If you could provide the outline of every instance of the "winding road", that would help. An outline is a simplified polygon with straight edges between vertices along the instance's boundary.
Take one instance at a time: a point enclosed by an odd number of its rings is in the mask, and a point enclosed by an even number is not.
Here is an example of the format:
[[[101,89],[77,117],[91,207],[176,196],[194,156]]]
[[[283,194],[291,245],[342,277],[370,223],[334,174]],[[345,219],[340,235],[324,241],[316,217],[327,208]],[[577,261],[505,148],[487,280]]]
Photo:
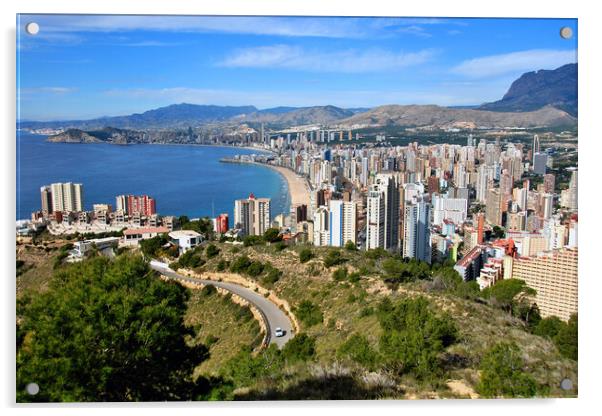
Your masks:
[[[288,316],[276,305],[262,295],[237,284],[225,282],[193,278],[181,275],[177,273],[166,264],[155,260],[151,260],[150,267],[168,278],[178,281],[196,284],[211,285],[224,289],[243,298],[253,305],[261,314],[268,331],[268,342],[276,344],[281,349],[293,336],[292,329],[292,323]],[[284,337],[275,337],[275,332],[276,328],[280,328],[285,331]]]

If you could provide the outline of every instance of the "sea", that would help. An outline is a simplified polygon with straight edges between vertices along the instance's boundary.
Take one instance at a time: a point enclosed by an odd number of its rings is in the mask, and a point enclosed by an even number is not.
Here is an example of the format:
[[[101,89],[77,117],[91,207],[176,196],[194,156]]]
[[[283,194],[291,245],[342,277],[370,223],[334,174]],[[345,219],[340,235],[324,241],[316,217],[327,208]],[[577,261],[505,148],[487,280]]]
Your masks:
[[[115,196],[123,194],[148,195],[156,199],[157,213],[164,215],[186,215],[192,218],[216,216],[228,212],[232,226],[235,199],[247,198],[251,192],[257,197],[271,198],[271,212],[272,218],[281,213],[288,213],[290,208],[290,197],[286,180],[276,171],[266,167],[242,164],[223,163],[218,160],[240,154],[262,153],[258,150],[230,147],[190,145],[157,145],[143,144],[129,145],[52,143],[46,141],[46,136],[19,132],[17,139],[17,200],[16,219],[29,219],[33,212],[41,209],[40,187],[58,182],[83,183],[84,210],[92,210],[92,204],[107,203],[115,207]]]

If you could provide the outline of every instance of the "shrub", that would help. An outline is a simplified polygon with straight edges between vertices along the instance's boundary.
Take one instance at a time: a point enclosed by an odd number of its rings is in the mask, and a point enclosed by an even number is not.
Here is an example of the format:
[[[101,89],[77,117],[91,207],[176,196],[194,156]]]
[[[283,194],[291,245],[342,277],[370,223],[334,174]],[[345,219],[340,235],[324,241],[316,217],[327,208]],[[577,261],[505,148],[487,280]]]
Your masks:
[[[279,241],[274,244],[274,246],[275,250],[279,252],[284,250],[288,247],[287,246],[283,241]]]
[[[385,249],[381,248],[377,248],[375,249],[371,249],[366,251],[365,253],[365,257],[369,259],[376,260],[389,256],[389,254]]]
[[[228,268],[229,264],[227,261],[222,259],[222,260],[219,261],[216,267],[217,271],[221,271],[220,272],[225,270]]]
[[[324,260],[324,265],[329,268],[343,263],[347,260],[342,256],[340,251],[335,249],[336,250],[330,250],[326,256]]]
[[[244,237],[243,241],[243,245],[246,247],[262,244],[263,244],[264,240],[261,236],[253,235],[249,235]]]
[[[382,263],[382,267],[384,272],[385,282],[396,284],[406,282],[414,281],[418,279],[425,279],[430,277],[430,268],[427,263],[415,260],[406,261],[396,258],[387,258]]]
[[[215,257],[220,254],[220,249],[216,246],[214,244],[210,244],[206,247],[205,252],[207,258],[211,258]]]
[[[234,260],[230,265],[230,270],[234,273],[246,273],[247,269],[251,264],[251,261],[248,256],[244,255],[243,255]]]
[[[346,250],[351,251],[357,251],[357,247],[356,244],[351,241],[347,241],[344,246]]]
[[[248,266],[246,269],[246,274],[247,274],[252,277],[256,277],[262,274],[264,270],[264,266],[261,262],[257,261],[252,261]]]
[[[401,373],[410,372],[421,380],[429,380],[439,375],[441,369],[438,356],[445,348],[456,341],[458,331],[453,321],[449,315],[438,316],[430,309],[430,305],[427,299],[422,297],[404,299],[395,304],[390,301],[382,301],[379,305],[378,316],[380,324],[383,330],[380,341],[380,350],[388,366]]]
[[[177,262],[179,267],[188,268],[193,269],[200,266],[204,264],[205,262],[198,253],[194,250],[189,250],[181,255]]]
[[[217,293],[217,289],[212,285],[205,285],[201,290],[200,292],[202,296],[207,297]]]
[[[210,347],[219,341],[219,338],[211,334],[207,336],[204,343],[206,347]]]
[[[299,258],[301,263],[304,263],[308,261],[313,257],[313,253],[311,249],[309,248],[304,248],[300,251],[299,256]]]
[[[247,306],[239,306],[238,309],[236,316],[236,319],[245,322],[247,322],[253,319],[253,315],[249,307]]]
[[[265,231],[263,238],[266,242],[274,243],[282,240],[282,237],[278,228],[270,228]]]
[[[498,306],[504,310],[512,314],[515,310],[516,306],[526,297],[535,295],[536,291],[526,285],[525,281],[518,279],[505,279],[482,291],[483,296],[491,299],[491,303]]]
[[[348,278],[349,282],[354,283],[358,283],[360,280],[361,276],[359,272],[354,272],[350,274],[349,273]]]
[[[139,241],[140,246],[141,250],[145,256],[151,257],[155,257],[159,252],[162,248],[164,246],[169,242],[168,236],[166,234],[162,234],[152,238]]]
[[[337,357],[349,359],[365,367],[370,370],[374,370],[378,361],[378,354],[372,347],[366,338],[362,335],[354,334],[345,341],[339,348],[337,352]]]
[[[275,268],[271,268],[267,274],[262,280],[262,284],[263,283],[267,285],[271,285],[275,283],[279,280],[282,275],[281,271]]]
[[[302,322],[304,324],[309,327],[323,322],[323,315],[318,305],[315,304],[308,300],[304,300],[306,301],[302,301],[296,309],[295,312],[297,316]]]
[[[333,272],[332,276],[335,281],[339,281],[339,282],[347,279],[348,272],[346,267],[343,267],[339,268]]]
[[[481,377],[477,389],[480,394],[486,397],[531,397],[535,395],[537,391],[537,385],[533,377],[524,371],[525,364],[522,358],[520,350],[515,343],[507,343],[503,342],[495,345],[485,353],[480,365]]]
[[[311,337],[304,333],[300,333],[292,339],[287,342],[282,351],[283,358],[292,363],[297,362],[305,362],[312,358],[315,354],[315,338]]]
[[[562,326],[554,338],[554,342],[563,356],[574,360],[578,360],[578,318],[577,314],[573,314],[568,323]]]

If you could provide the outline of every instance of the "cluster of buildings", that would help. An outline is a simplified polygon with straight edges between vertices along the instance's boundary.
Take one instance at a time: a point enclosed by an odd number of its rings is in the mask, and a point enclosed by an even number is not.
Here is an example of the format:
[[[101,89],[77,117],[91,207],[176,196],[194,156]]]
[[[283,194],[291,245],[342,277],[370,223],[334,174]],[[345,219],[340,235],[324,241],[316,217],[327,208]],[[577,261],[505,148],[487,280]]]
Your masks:
[[[103,203],[93,204],[91,210],[84,210],[84,193],[82,184],[68,182],[66,183],[55,183],[40,187],[41,205],[41,210],[32,213],[32,221],[53,224],[95,224],[99,226],[113,225],[118,226],[156,227],[160,225],[173,229],[174,217],[162,217],[157,214],[155,199],[147,195],[120,195],[115,197],[115,206]]]
[[[267,229],[275,227],[280,229],[285,241],[311,243],[317,246],[341,247],[351,243],[363,250],[379,249],[429,263],[451,260],[464,280],[476,280],[483,290],[502,279],[519,278],[538,291],[535,300],[543,316],[555,315],[565,319],[577,310],[577,231],[578,225],[577,168],[570,168],[570,181],[561,188],[549,171],[555,157],[550,149],[542,149],[539,136],[535,135],[531,144],[503,142],[469,136],[466,145],[446,144],[392,146],[383,141],[360,145],[352,132],[313,129],[272,137],[261,129],[254,141],[264,148],[277,150],[269,154],[237,156],[240,161],[274,165],[290,169],[309,183],[309,203],[292,205],[290,211],[273,217],[270,198],[256,198],[251,192],[248,198],[235,200],[233,224],[225,213],[213,219],[214,232],[231,237],[264,234]],[[96,204],[90,212],[83,211],[83,188],[81,184],[59,183],[41,188],[42,210],[33,216],[56,221],[96,221],[109,224],[131,224],[123,239],[130,244],[166,232],[185,250],[201,242],[201,235],[186,234],[186,230],[174,231],[174,218],[157,216],[155,200],[148,196],[121,195],[116,198],[115,210],[108,204]]]
[[[264,163],[288,168],[308,180],[311,190],[310,205],[291,206],[291,212],[276,222],[287,233],[318,246],[343,246],[349,241],[363,249],[382,249],[428,263],[450,259],[456,263],[456,270],[467,280],[476,280],[483,289],[505,278],[521,278],[538,291],[536,301],[543,316],[554,315],[566,319],[577,310],[577,231],[578,225],[577,168],[569,168],[570,182],[561,190],[550,170],[554,163],[553,149],[542,149],[539,136],[535,135],[531,144],[481,140],[469,135],[466,146],[447,144],[393,146],[379,143],[361,146],[354,144],[352,134],[345,135],[334,144],[325,145],[332,137],[317,130],[264,139],[264,146],[279,150],[272,155],[248,155],[239,157],[255,163]],[[237,200],[235,223],[247,233],[255,233],[248,224],[268,224],[268,217],[251,220]]]

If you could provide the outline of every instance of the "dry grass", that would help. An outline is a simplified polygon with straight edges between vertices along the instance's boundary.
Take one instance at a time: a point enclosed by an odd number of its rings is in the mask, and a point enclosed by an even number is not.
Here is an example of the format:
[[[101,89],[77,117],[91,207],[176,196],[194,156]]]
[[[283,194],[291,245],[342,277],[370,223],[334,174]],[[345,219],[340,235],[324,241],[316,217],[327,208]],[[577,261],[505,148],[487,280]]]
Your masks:
[[[317,362],[325,367],[337,363],[336,352],[341,344],[353,333],[365,335],[375,348],[382,331],[375,315],[362,315],[362,310],[376,306],[385,295],[393,300],[408,296],[426,296],[440,312],[447,312],[455,319],[460,332],[460,341],[449,348],[445,357],[449,378],[453,380],[452,388],[444,382],[430,390],[418,385],[410,378],[405,379],[403,398],[469,397],[473,394],[479,379],[477,370],[482,354],[490,347],[499,341],[515,341],[523,352],[528,369],[538,382],[548,386],[550,397],[572,397],[576,395],[577,377],[577,363],[561,356],[551,341],[531,334],[525,330],[523,323],[500,310],[473,301],[461,299],[448,294],[425,292],[419,282],[401,285],[397,290],[393,291],[386,287],[379,278],[373,275],[355,284],[347,282],[335,282],[332,278],[332,273],[337,267],[325,268],[321,260],[330,249],[312,247],[315,257],[307,263],[300,263],[298,257],[299,248],[286,249],[280,253],[270,246],[241,247],[232,254],[230,245],[220,245],[222,259],[232,260],[243,254],[254,260],[268,262],[283,271],[283,277],[271,287],[277,296],[289,302],[293,308],[305,299],[319,305],[324,317],[323,323],[307,327],[301,323],[301,330],[316,337]],[[342,265],[352,270],[373,269],[374,264],[360,253],[342,250],[343,256],[349,260]],[[575,386],[575,391],[565,392],[559,388],[560,381],[566,377],[571,378]],[[205,267],[211,270],[220,259],[212,259]]]
[[[254,346],[261,342],[263,335],[260,330],[259,324],[253,319],[244,319],[239,316],[240,306],[230,301],[224,296],[216,293],[205,297],[200,290],[192,290],[184,323],[193,327],[196,335],[193,342],[208,345],[207,340],[211,337],[217,338],[216,342],[210,345],[210,357],[196,368],[195,376],[200,374],[211,375],[216,375],[222,365],[240,351],[242,346]]]

